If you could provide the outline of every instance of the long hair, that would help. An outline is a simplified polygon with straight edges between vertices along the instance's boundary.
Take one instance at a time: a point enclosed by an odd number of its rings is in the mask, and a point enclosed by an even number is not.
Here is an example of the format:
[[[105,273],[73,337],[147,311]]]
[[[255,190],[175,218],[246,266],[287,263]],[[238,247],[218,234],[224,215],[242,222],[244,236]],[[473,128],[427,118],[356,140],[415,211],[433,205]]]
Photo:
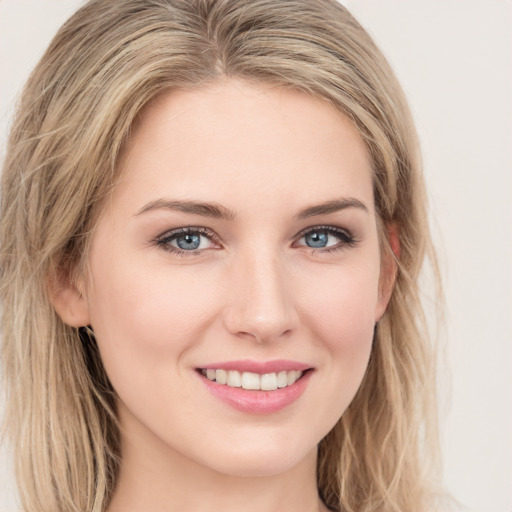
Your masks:
[[[427,222],[427,209],[416,134],[404,96],[389,65],[366,32],[342,5],[330,0],[92,0],[71,17],[58,32],[24,88],[10,137],[2,179],[0,241],[2,361],[7,399],[5,430],[14,446],[17,479],[24,508],[27,512],[105,511],[117,482],[121,455],[114,392],[103,369],[97,348],[85,329],[75,329],[63,324],[48,299],[48,283],[63,271],[72,279],[85,270],[89,243],[100,208],[117,182],[119,156],[136,116],[146,104],[163,91],[201,86],[224,76],[292,88],[329,102],[352,122],[365,142],[372,161],[374,194],[383,254],[392,255],[386,226],[397,230],[400,245],[396,281],[388,309],[376,330],[370,364],[356,397],[331,432],[320,442],[318,454],[318,488],[327,506],[346,512],[413,512],[431,509],[439,467],[434,376],[435,347],[428,338],[418,287],[418,276],[427,255],[436,264]]]

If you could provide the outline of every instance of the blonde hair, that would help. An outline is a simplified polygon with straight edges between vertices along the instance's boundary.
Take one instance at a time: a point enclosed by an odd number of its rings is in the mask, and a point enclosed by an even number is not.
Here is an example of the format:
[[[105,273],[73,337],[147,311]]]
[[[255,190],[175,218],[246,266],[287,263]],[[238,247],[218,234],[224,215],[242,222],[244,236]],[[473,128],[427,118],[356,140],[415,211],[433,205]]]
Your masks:
[[[291,87],[329,102],[356,125],[372,158],[376,210],[380,221],[383,252],[392,254],[385,225],[395,227],[400,245],[396,283],[387,312],[376,330],[370,365],[357,395],[335,427],[318,446],[318,492],[330,508],[349,512],[432,510],[438,466],[434,372],[434,348],[428,338],[418,290],[418,276],[427,253],[433,257],[419,155],[414,127],[403,94],[390,67],[367,33],[346,9],[333,0],[93,0],[71,17],[58,32],[25,87],[9,141],[2,181],[0,238],[1,243],[2,361],[7,397],[5,428],[15,448],[16,472],[23,505],[26,512],[103,511],[107,507],[117,479],[121,455],[114,394],[93,341],[84,342],[86,331],[64,325],[49,302],[47,283],[59,273],[68,272],[71,279],[82,271],[98,211],[116,182],[119,155],[136,116],[149,101],[163,91],[179,87],[197,87],[225,76]]]

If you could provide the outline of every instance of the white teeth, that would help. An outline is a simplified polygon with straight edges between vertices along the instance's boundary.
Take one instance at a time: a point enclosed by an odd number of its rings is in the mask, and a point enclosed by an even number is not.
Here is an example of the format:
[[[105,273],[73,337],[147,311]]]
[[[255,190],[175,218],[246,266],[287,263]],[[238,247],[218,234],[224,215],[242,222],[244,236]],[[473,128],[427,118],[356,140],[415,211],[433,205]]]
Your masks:
[[[227,374],[227,385],[231,387],[241,387],[242,384],[241,380],[241,376],[240,372],[236,371],[228,371]]]
[[[301,371],[294,371],[288,373],[288,385],[290,385],[296,382],[303,374],[303,372]]]
[[[283,388],[287,386],[288,384],[288,378],[287,373],[286,371],[282,371],[277,374],[277,387],[279,388]]]
[[[210,380],[230,387],[241,388],[248,390],[260,390],[271,391],[293,385],[304,373],[301,371],[295,370],[264,374],[261,375],[253,372],[245,372],[241,373],[237,371],[231,370],[227,371],[222,369],[202,369],[200,373]]]
[[[241,379],[241,387],[248,390],[260,390],[260,375],[255,373],[249,372],[243,372]]]
[[[261,389],[264,390],[273,390],[277,389],[277,377],[276,373],[271,373],[269,374],[265,374],[261,376]]]
[[[227,384],[227,373],[226,371],[221,369],[222,370],[216,370],[216,379],[217,383],[222,384]]]

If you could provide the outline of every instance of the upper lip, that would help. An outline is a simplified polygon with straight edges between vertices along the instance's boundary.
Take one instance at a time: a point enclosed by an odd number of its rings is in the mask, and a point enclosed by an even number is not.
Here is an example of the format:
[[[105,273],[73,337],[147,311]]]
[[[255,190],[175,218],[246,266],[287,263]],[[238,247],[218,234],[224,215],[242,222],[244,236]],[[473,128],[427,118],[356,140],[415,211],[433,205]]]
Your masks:
[[[197,367],[200,369],[212,369],[235,370],[241,372],[249,372],[261,374],[274,373],[282,371],[290,371],[295,370],[304,371],[312,368],[312,366],[304,363],[290,360],[276,360],[266,361],[244,360],[231,360],[233,361],[228,361],[208,363],[203,366]]]

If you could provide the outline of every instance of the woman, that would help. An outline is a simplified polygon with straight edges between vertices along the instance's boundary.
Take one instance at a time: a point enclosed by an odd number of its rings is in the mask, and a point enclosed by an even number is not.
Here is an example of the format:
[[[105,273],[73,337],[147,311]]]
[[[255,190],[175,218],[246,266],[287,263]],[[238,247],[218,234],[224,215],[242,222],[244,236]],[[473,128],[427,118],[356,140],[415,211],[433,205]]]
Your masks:
[[[5,425],[16,450],[17,476],[25,511],[232,510],[434,510],[437,451],[432,350],[426,336],[416,282],[426,253],[432,255],[426,217],[426,207],[414,129],[400,87],[372,40],[343,7],[332,1],[251,1],[99,0],[88,3],[61,28],[26,86],[13,128],[3,174],[1,237],[3,366],[9,398]]]

